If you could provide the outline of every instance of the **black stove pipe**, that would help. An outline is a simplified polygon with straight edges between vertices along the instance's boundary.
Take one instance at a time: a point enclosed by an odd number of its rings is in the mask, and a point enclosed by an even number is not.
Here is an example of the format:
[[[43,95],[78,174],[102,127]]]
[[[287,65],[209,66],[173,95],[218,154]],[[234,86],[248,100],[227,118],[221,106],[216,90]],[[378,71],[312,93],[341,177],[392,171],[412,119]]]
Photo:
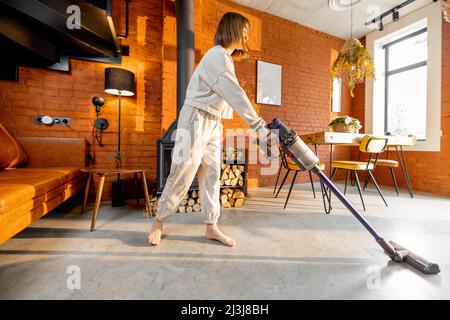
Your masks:
[[[173,134],[177,126],[177,121],[186,96],[186,91],[191,77],[194,71],[195,63],[194,28],[194,8],[195,0],[176,0],[177,36],[177,117],[164,134],[162,138],[157,141],[157,193],[159,194],[163,191],[165,184],[171,165],[171,155],[174,145]],[[196,178],[191,186],[191,190],[198,190],[198,186]]]
[[[194,31],[194,14],[195,0],[176,0],[177,33],[177,119],[185,100],[187,87],[195,66],[195,54]]]

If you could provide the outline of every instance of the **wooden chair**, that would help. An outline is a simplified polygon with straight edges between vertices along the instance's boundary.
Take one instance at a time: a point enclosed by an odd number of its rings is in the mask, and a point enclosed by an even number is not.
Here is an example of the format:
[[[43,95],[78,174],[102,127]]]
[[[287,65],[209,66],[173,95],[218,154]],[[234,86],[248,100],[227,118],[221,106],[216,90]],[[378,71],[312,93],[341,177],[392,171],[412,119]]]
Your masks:
[[[366,210],[364,200],[362,194],[361,186],[358,173],[366,172],[368,179],[371,178],[376,187],[377,190],[386,206],[388,205],[372,173],[373,169],[377,166],[380,154],[385,150],[388,140],[385,138],[377,137],[369,135],[365,135],[362,139],[359,148],[360,152],[368,154],[370,158],[366,161],[332,161],[332,167],[333,169],[331,178],[332,180],[337,170],[340,169],[347,170],[347,173],[345,183],[344,194],[346,193],[348,180],[350,176],[351,172],[353,172],[358,190],[360,196],[364,211]]]

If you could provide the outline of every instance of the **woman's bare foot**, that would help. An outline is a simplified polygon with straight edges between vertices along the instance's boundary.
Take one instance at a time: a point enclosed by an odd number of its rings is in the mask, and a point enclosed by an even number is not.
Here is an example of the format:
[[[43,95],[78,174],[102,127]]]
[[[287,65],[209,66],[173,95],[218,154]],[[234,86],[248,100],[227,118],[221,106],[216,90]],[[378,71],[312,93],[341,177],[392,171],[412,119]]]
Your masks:
[[[222,233],[218,228],[216,224],[207,224],[206,227],[206,231],[205,235],[206,239],[212,240],[216,240],[228,246],[232,247],[236,245],[236,241]]]
[[[154,246],[158,246],[160,243],[163,226],[163,222],[156,219],[152,226],[152,227],[148,236],[148,240],[150,244]]]

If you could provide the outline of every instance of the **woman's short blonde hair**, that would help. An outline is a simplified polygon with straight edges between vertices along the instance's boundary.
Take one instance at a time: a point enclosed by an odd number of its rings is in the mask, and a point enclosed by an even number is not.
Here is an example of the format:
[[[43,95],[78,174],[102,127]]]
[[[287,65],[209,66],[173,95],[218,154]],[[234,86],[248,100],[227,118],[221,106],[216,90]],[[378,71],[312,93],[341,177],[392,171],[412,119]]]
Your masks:
[[[232,12],[228,12],[223,15],[219,23],[214,39],[214,45],[220,45],[225,48],[227,48],[235,43],[242,43],[242,50],[237,49],[231,54],[234,56],[246,58],[250,57],[249,56],[249,48],[247,43],[247,39],[244,39],[244,29],[249,30],[250,24],[248,18],[238,13]]]

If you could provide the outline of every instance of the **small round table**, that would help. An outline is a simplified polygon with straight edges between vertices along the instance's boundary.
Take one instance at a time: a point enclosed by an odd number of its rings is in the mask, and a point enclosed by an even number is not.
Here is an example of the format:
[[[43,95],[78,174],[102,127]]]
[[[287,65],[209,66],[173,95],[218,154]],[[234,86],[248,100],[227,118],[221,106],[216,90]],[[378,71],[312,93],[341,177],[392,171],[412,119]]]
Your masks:
[[[122,168],[94,166],[92,167],[87,167],[80,170],[81,171],[89,174],[87,182],[85,189],[84,199],[81,211],[83,213],[85,212],[90,183],[91,183],[93,174],[97,174],[100,178],[99,183],[97,190],[95,205],[92,217],[91,228],[91,232],[95,230],[95,225],[98,212],[101,200],[105,179],[107,175],[116,174],[133,174],[136,185],[136,200],[139,205],[138,186],[138,174],[141,174],[141,179],[144,192],[146,209],[149,213],[150,217],[152,216],[150,208],[150,200],[148,192],[145,174],[145,170],[141,168],[124,167]]]

